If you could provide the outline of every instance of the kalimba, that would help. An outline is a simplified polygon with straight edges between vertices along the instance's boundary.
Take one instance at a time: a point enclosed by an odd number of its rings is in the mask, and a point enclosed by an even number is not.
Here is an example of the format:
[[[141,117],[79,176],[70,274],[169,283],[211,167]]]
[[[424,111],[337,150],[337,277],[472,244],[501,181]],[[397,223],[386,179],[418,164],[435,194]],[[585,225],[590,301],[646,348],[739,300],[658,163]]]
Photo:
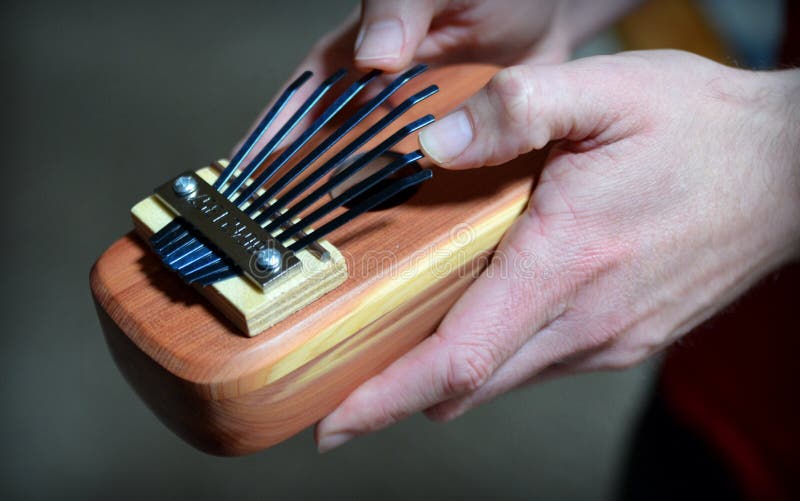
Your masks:
[[[496,71],[487,65],[460,65],[425,71],[423,65],[412,68],[386,85],[377,71],[359,77],[324,107],[325,98],[347,77],[341,70],[323,82],[283,121],[281,112],[311,75],[303,74],[282,93],[229,162],[219,161],[196,171],[178,172],[131,209],[135,230],[113,243],[91,270],[91,286],[108,345],[118,367],[138,394],[169,428],[198,448],[213,454],[235,455],[253,452],[280,442],[321,419],[361,383],[376,374],[432,332],[452,304],[488,263],[493,249],[529,199],[541,158],[532,154],[500,167],[455,172],[431,167],[417,148],[416,131],[475,93]],[[373,89],[369,99],[356,99],[364,89]]]

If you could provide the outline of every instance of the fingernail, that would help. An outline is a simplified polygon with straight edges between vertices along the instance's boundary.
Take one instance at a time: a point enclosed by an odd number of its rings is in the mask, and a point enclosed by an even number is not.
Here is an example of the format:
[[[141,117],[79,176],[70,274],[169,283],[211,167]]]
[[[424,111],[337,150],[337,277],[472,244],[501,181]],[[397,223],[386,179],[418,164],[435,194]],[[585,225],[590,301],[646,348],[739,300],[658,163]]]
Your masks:
[[[338,433],[333,433],[320,437],[317,446],[319,453],[324,453],[340,446],[354,438],[353,434],[345,432]]]
[[[439,164],[445,164],[456,158],[467,149],[473,138],[473,128],[465,110],[459,110],[428,126],[419,134],[419,142],[424,153]]]
[[[366,29],[362,28],[357,40],[355,50],[355,60],[394,59],[399,58],[404,42],[404,32],[401,22],[397,19],[389,19],[382,21],[378,21],[367,26]]]

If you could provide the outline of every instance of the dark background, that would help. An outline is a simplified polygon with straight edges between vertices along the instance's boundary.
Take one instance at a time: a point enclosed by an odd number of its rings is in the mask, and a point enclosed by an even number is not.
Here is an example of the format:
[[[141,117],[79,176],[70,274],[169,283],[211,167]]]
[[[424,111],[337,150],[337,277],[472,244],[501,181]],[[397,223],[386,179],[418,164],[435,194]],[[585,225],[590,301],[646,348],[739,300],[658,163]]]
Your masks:
[[[365,437],[327,455],[318,456],[309,430],[272,449],[248,457],[229,459],[210,457],[191,448],[162,426],[126,384],[111,361],[98,324],[88,286],[89,268],[103,250],[131,227],[128,209],[168,175],[224,157],[317,37],[344,17],[354,2],[317,0],[313,2],[238,1],[234,2],[4,2],[0,8],[2,47],[2,270],[2,326],[0,357],[0,498],[142,498],[146,496],[201,499],[238,498],[305,499],[342,498],[402,498],[599,499],[611,497],[630,431],[651,379],[652,365],[616,374],[597,374],[562,380],[519,391],[447,425],[432,424],[419,416],[373,436]],[[584,51],[613,50],[614,42],[602,41]]]

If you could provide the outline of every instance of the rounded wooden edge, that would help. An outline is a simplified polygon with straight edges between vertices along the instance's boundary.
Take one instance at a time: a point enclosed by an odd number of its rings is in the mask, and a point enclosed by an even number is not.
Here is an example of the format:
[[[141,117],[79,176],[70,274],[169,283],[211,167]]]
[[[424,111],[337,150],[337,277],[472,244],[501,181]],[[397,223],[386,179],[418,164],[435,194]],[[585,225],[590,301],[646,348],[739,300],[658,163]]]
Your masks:
[[[137,347],[96,300],[95,304],[105,339],[116,365],[137,394],[165,425],[189,444],[207,453],[222,456],[244,455],[267,448],[286,439],[313,424],[332,411],[356,387],[382,370],[432,332],[446,312],[476,276],[469,274],[454,274],[423,296],[418,297],[406,306],[381,318],[280,380],[241,396],[218,400],[205,398],[196,391],[194,385],[172,374]],[[488,252],[477,259],[484,264]]]

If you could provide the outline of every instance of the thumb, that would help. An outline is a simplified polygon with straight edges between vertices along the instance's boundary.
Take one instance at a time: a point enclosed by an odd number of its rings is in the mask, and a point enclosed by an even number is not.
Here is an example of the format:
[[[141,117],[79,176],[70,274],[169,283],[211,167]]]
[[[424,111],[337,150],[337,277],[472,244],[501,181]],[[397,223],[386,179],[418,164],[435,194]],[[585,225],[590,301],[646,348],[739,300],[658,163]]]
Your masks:
[[[362,69],[379,69],[389,72],[398,72],[410,64],[418,47],[426,36],[437,5],[445,3],[440,0],[363,0],[362,5],[361,27],[355,45],[355,64]]]
[[[526,65],[509,67],[498,72],[485,87],[454,112],[425,128],[419,135],[419,142],[424,153],[438,165],[449,168],[468,168],[502,164],[532,150],[544,148],[550,141],[565,139],[577,141],[601,135],[612,125],[614,115],[609,110],[617,111],[619,98],[614,88],[602,74],[585,63],[574,62],[561,65]]]

